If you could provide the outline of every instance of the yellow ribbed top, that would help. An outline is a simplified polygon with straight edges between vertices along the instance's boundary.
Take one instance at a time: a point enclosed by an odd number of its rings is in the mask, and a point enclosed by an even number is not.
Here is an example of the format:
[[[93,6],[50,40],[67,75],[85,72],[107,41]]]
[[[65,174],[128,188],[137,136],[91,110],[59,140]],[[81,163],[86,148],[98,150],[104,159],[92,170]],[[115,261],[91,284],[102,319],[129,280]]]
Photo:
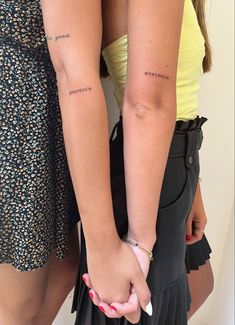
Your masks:
[[[194,8],[191,0],[185,0],[185,4],[182,27],[179,54],[176,89],[177,91],[177,120],[189,120],[197,117],[198,101],[199,79],[203,71],[202,68],[202,63],[205,53],[204,39],[201,33]],[[114,95],[118,103],[119,108],[122,112],[124,92],[127,70],[127,62],[128,40],[127,35],[124,35],[103,49],[102,53],[106,63],[112,81],[114,85]]]

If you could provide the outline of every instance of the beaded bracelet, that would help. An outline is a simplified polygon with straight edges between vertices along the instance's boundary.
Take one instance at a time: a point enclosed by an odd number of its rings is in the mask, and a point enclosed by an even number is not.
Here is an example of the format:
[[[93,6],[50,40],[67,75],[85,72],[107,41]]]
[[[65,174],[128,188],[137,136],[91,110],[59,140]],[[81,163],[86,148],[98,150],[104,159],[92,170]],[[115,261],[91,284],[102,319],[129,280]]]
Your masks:
[[[145,252],[148,257],[149,257],[150,261],[153,261],[153,254],[152,252],[148,250],[144,247],[138,243],[126,238],[125,236],[123,239],[123,241],[131,245],[132,246],[138,247],[140,249]]]

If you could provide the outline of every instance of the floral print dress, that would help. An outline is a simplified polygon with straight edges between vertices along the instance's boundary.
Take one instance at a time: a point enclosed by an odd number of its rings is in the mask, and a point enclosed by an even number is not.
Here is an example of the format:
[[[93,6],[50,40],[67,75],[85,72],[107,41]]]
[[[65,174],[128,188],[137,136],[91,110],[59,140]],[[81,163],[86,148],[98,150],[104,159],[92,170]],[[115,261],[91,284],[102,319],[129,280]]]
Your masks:
[[[56,249],[56,254],[59,259],[65,258],[68,253],[68,246],[69,234],[79,218],[75,197],[68,169],[64,145],[55,74],[47,48],[40,5],[39,0],[32,1],[28,0],[0,0],[0,263],[7,263],[12,265],[20,271],[28,271],[43,267],[47,262],[52,250]]]

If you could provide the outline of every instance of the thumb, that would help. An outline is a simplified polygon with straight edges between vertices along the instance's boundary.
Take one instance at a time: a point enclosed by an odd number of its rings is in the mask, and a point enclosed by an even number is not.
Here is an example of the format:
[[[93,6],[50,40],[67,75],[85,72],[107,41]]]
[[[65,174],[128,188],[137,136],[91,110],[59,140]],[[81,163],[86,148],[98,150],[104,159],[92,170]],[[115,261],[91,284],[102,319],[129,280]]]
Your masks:
[[[133,288],[137,295],[141,306],[144,311],[150,316],[152,316],[153,310],[152,304],[151,301],[151,294],[145,279],[143,274],[140,270],[137,275],[134,278],[132,282]]]

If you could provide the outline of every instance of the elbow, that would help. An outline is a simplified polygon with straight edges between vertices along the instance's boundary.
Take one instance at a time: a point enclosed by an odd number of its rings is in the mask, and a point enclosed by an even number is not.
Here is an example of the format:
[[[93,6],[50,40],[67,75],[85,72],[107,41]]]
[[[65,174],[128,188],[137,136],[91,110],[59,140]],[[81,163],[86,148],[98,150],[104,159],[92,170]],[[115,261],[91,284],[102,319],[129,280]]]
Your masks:
[[[57,77],[58,78],[67,74],[68,66],[69,61],[65,55],[58,50],[50,49],[50,55],[52,63],[53,66]]]
[[[75,68],[72,72],[71,70],[69,62],[66,61],[66,59],[62,59],[62,58],[56,55],[52,57],[51,56],[52,62],[56,76],[57,84],[59,93],[60,93],[62,89],[67,89],[71,88],[71,86],[78,77],[76,79],[76,70]]]
[[[70,52],[68,51],[69,55],[62,53],[58,52],[51,53],[51,58],[53,66],[55,71],[58,87],[61,85],[65,85],[73,87],[74,86],[81,86],[83,87],[88,86],[87,82],[93,78],[99,78],[99,72],[98,68],[95,63],[88,60],[82,60],[77,54],[72,51]]]
[[[68,62],[65,60],[54,58],[54,60],[52,61],[56,76],[58,88],[60,89],[60,87],[70,87],[74,84],[78,82],[78,79],[80,79],[80,74],[77,68],[77,67],[74,66],[73,70],[72,67],[72,63]]]
[[[155,94],[151,96],[145,96],[131,95],[126,93],[125,97],[124,106],[124,115],[132,117],[133,116],[139,120],[144,120],[150,118],[162,116],[175,123],[176,115],[176,96],[175,92],[170,92],[166,93],[161,93]]]

